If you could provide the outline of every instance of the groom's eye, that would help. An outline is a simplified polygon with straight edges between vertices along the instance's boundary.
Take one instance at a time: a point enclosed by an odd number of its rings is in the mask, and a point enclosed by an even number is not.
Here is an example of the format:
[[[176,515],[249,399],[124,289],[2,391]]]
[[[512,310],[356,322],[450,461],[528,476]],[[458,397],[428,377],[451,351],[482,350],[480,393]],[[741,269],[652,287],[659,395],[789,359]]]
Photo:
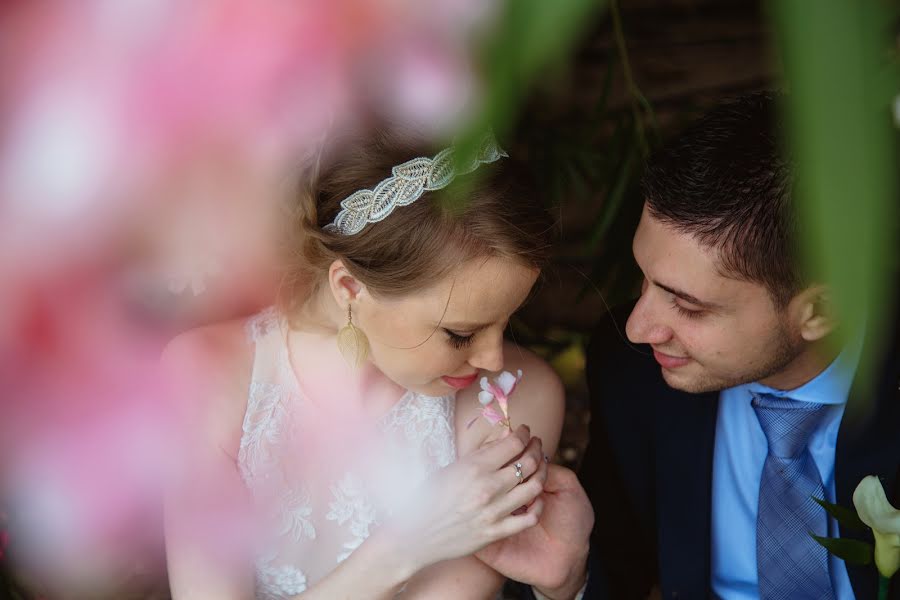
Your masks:
[[[694,310],[688,309],[680,305],[675,298],[672,298],[671,304],[678,314],[686,318],[692,319],[696,319],[701,317],[706,312],[703,310]]]

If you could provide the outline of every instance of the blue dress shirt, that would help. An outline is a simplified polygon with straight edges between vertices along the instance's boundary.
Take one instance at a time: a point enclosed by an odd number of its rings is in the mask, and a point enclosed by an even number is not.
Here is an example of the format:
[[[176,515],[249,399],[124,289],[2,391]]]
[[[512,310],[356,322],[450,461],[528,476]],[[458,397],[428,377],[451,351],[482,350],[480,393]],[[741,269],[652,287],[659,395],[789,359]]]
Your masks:
[[[754,600],[759,598],[756,553],[756,526],[761,475],[767,452],[767,441],[751,404],[751,392],[764,393],[795,400],[831,405],[818,430],[813,433],[809,443],[810,452],[822,478],[828,501],[835,502],[834,470],[835,451],[840,423],[859,358],[861,343],[845,349],[823,372],[799,388],[788,391],[776,390],[755,382],[724,390],[720,394],[716,428],[712,484],[711,543],[711,584],[715,596],[728,600]],[[833,586],[838,600],[853,600],[854,596],[844,561],[830,554],[829,560]],[[829,532],[830,537],[839,537],[838,524],[831,518]]]

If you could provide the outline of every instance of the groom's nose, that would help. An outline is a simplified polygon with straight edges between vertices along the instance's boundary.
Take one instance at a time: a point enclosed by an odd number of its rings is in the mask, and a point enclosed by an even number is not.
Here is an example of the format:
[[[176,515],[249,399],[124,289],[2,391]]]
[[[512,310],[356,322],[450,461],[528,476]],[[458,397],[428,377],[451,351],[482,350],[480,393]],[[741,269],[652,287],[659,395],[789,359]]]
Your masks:
[[[655,345],[666,343],[673,337],[673,331],[665,320],[664,307],[659,306],[658,299],[653,297],[652,293],[645,291],[639,299],[626,322],[626,334],[631,343],[641,343]]]

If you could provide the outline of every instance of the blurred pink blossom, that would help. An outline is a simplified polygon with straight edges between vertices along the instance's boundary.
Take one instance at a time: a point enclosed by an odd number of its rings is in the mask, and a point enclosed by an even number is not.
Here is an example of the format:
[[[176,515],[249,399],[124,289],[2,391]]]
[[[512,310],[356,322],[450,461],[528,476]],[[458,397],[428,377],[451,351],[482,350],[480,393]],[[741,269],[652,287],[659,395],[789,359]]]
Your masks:
[[[372,116],[447,130],[463,117],[478,90],[465,43],[494,16],[497,3],[468,0],[309,0],[261,4],[247,0],[136,0],[35,0],[0,4],[0,229],[0,386],[0,489],[9,490],[25,533],[25,558],[63,576],[84,571],[97,578],[137,558],[159,540],[158,499],[162,480],[180,450],[172,415],[181,412],[156,366],[160,350],[178,329],[247,313],[271,301],[275,288],[274,240],[280,205],[301,163],[314,157],[332,131],[366,128]],[[193,294],[173,295],[191,286]]]

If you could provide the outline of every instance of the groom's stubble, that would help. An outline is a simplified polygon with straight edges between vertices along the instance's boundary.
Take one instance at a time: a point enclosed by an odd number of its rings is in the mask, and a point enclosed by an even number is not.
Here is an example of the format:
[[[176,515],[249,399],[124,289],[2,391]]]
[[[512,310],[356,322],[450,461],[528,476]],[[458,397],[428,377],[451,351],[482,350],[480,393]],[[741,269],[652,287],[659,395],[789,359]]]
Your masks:
[[[771,336],[759,356],[736,357],[734,370],[730,372],[712,372],[701,362],[695,360],[695,364],[701,369],[694,377],[679,377],[662,368],[662,375],[669,387],[690,393],[702,393],[719,391],[747,383],[769,379],[784,371],[803,352],[804,344],[803,339],[792,333],[784,318],[779,317],[771,332]]]

